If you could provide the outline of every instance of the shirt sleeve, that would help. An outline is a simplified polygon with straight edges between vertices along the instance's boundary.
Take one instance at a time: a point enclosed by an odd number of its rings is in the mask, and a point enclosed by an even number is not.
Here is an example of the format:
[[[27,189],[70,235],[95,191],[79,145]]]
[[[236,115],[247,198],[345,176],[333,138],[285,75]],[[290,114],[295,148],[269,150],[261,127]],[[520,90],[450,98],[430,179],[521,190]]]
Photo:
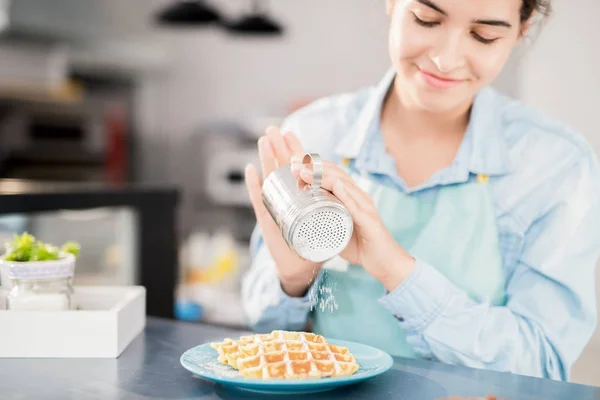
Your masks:
[[[574,167],[569,180],[572,185],[569,195],[560,200],[547,212],[535,220],[526,233],[522,252],[516,268],[507,282],[507,303],[501,307],[474,300],[454,285],[432,266],[418,259],[412,275],[397,288],[380,299],[381,304],[399,319],[401,326],[407,334],[407,340],[421,355],[445,362],[479,368],[486,368],[560,380],[567,380],[571,366],[578,357],[593,333],[596,324],[595,267],[600,253],[600,202],[599,189],[600,175],[595,158],[591,157]]]

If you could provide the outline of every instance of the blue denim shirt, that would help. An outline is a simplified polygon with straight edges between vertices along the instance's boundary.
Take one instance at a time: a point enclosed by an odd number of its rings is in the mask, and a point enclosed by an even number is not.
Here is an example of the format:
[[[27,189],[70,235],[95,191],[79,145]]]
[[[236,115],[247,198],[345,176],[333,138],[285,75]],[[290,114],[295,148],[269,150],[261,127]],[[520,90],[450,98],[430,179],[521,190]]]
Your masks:
[[[450,282],[432,266],[419,261],[413,274],[396,289],[378,300],[391,314],[404,316],[399,323],[419,355],[444,362],[562,380],[568,379],[570,369],[590,338],[596,326],[595,270],[600,251],[600,170],[596,157],[587,142],[577,133],[537,111],[502,95],[491,88],[484,88],[475,98],[467,131],[452,165],[435,173],[427,183],[409,189],[396,171],[394,161],[386,151],[379,125],[382,104],[395,75],[390,70],[378,86],[321,99],[289,116],[284,123],[283,131],[291,130],[298,135],[307,151],[320,153],[324,158],[339,162],[345,158],[353,158],[358,169],[370,173],[373,179],[391,181],[400,190],[416,196],[432,196],[441,187],[470,181],[478,174],[489,175],[495,208],[506,283],[507,301],[505,306],[497,307],[482,299],[473,299]],[[306,327],[311,307],[309,298],[290,298],[281,289],[274,264],[257,228],[251,244],[254,254],[253,264],[243,279],[242,297],[249,323],[256,330],[286,329],[297,330]]]

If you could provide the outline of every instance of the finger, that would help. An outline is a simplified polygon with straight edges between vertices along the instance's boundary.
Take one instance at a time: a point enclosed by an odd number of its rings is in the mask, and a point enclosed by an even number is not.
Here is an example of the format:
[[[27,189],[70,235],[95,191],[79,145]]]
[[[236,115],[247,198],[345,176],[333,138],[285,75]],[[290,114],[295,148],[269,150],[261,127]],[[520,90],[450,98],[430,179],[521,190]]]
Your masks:
[[[336,197],[342,202],[354,220],[360,219],[360,211],[361,211],[353,197],[350,195],[346,189],[347,185],[342,180],[337,180],[333,187],[333,192]]]
[[[306,155],[306,153],[300,152],[294,152],[291,158],[292,167],[292,171],[299,171],[303,168],[308,168],[312,170],[313,168],[313,163],[303,163],[304,158]],[[329,165],[334,166],[336,165],[329,161],[322,161],[324,171]]]
[[[359,208],[364,212],[370,213],[377,212],[376,208],[369,194],[364,191],[353,182],[350,184],[342,180],[343,185],[343,189],[349,194],[356,203]]]
[[[334,193],[334,188],[337,183],[340,182],[356,204],[358,208],[365,212],[372,212],[376,210],[372,201],[369,195],[359,187],[355,183],[350,176],[343,171],[344,170],[331,170],[322,178],[321,187]],[[312,184],[312,172],[306,168],[303,168],[300,172],[300,177],[309,184]]]
[[[251,203],[253,207],[256,214],[257,219],[259,223],[264,217],[265,210],[267,211],[262,200],[262,187],[259,175],[257,170],[255,166],[251,164],[248,164],[245,169],[245,181],[248,191]]]
[[[278,230],[276,225],[262,200],[262,187],[259,174],[255,166],[251,164],[248,164],[245,169],[245,180],[251,203],[255,213],[257,221],[263,232],[263,235],[268,235],[273,229]]]
[[[330,161],[326,161],[324,165],[324,170],[327,170],[326,174],[340,177],[344,177],[351,182],[351,187],[356,189],[356,194],[363,200],[358,203],[365,206],[369,205],[372,206],[372,199],[370,195],[358,185],[345,169],[334,163]]]
[[[346,171],[339,167],[334,163],[330,161],[323,161],[323,173],[321,187],[330,191],[333,189],[333,185],[337,179],[341,179],[347,181],[353,182],[352,178],[348,175]],[[300,170],[299,176],[307,183],[312,184],[312,179],[313,175],[312,168],[305,164]]]
[[[291,170],[294,174],[296,176],[300,178],[300,171],[305,167],[302,163],[303,158],[305,154],[299,153],[292,155],[290,159],[291,165]]]
[[[320,186],[325,189],[331,191],[333,190],[333,186],[337,180],[347,181],[349,185],[353,183],[350,177],[344,174],[340,174],[339,172],[335,171],[331,171],[323,174]],[[312,185],[313,179],[313,171],[305,167],[303,167],[299,172],[299,177],[305,182]]]
[[[294,133],[290,132],[286,132],[284,135],[284,139],[291,154],[290,161],[291,165],[291,169],[294,174],[299,177],[299,172],[302,168],[302,160],[306,153],[298,137]]]
[[[283,136],[285,142],[289,151],[290,151],[291,156],[299,156],[304,155],[305,151],[298,137],[292,132],[285,132]]]
[[[334,185],[333,192],[336,197],[342,202],[352,217],[352,218],[357,225],[364,227],[369,221],[369,214],[365,212],[359,204],[356,198],[356,194],[353,190],[348,190],[351,186],[345,182],[338,180]]]
[[[291,154],[288,148],[280,131],[277,127],[269,127],[266,131],[266,135],[270,142],[276,157],[277,163],[280,166],[285,165],[290,163]]]
[[[274,153],[269,140],[266,136],[262,136],[258,141],[259,156],[261,164],[263,176],[263,180],[267,178],[277,167]]]

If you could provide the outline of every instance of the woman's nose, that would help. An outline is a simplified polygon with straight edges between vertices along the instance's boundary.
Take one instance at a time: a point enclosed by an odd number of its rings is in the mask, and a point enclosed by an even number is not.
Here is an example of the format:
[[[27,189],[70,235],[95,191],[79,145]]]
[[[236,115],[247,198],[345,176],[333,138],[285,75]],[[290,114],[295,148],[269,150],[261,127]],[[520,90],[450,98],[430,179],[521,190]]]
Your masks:
[[[448,73],[465,65],[465,56],[462,47],[462,38],[459,32],[456,32],[445,35],[443,35],[438,42],[437,46],[432,50],[429,56],[440,72],[444,73]]]

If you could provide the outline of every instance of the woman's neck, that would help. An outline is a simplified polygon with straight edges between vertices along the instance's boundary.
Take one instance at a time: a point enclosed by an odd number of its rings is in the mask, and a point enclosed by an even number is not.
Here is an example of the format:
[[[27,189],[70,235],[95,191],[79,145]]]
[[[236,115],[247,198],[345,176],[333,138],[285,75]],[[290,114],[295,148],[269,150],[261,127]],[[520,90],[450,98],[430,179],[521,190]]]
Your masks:
[[[466,131],[470,113],[471,101],[447,112],[435,113],[411,106],[411,102],[398,95],[395,84],[386,99],[381,113],[381,129],[387,152],[395,160],[397,173],[401,176],[409,187],[413,187],[423,183],[429,179],[438,171],[449,166],[455,158]]]

